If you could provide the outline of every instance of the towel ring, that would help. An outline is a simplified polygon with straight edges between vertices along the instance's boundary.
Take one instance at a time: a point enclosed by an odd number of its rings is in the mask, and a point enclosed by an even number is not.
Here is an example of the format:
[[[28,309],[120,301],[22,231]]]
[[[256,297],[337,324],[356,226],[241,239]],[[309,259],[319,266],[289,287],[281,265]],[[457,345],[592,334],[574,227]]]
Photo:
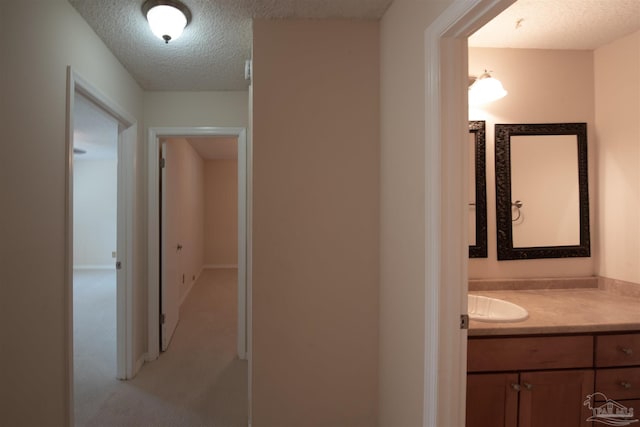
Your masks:
[[[514,220],[512,214],[512,222],[518,221],[521,217],[521,213],[520,208],[522,208],[523,204],[520,200],[516,200],[516,201],[511,203],[512,209],[513,212],[514,207],[517,212],[517,216]]]

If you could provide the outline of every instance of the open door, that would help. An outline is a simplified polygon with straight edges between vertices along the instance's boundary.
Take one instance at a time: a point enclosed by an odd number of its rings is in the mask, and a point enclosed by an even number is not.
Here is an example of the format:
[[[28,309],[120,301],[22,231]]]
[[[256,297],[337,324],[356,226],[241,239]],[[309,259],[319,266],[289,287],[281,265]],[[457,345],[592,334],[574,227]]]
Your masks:
[[[176,177],[172,175],[171,168],[176,163],[171,161],[175,156],[172,144],[162,143],[161,172],[161,276],[160,284],[161,288],[161,299],[160,303],[161,313],[160,319],[161,339],[161,350],[166,351],[179,320],[179,258],[182,247],[178,240],[178,234],[176,225],[179,219],[179,207],[172,203],[176,198],[178,187]]]

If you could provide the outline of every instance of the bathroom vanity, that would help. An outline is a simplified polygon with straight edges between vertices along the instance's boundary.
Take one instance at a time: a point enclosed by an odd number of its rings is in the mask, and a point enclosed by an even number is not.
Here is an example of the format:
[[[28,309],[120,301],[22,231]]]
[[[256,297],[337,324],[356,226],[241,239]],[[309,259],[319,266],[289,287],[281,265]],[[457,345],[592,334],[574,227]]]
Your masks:
[[[635,418],[640,417],[640,297],[620,295],[597,289],[577,289],[498,291],[478,292],[483,295],[500,298],[522,305],[529,313],[529,318],[523,322],[503,323],[491,323],[472,321],[469,330],[467,380],[467,427],[574,427],[595,425],[589,419],[594,413],[593,409],[604,404],[602,394],[625,407],[635,409]]]

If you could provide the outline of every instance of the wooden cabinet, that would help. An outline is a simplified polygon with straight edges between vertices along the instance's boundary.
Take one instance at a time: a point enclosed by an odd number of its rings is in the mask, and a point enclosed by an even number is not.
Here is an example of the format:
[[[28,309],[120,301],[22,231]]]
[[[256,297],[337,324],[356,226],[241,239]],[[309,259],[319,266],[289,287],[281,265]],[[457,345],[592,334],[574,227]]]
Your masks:
[[[466,427],[485,427],[489,426],[502,427],[516,427],[518,419],[518,399],[519,377],[517,373],[498,373],[494,374],[469,374],[467,378]]]
[[[640,333],[632,334],[613,334],[596,336],[595,361],[596,373],[595,390],[604,394],[610,399],[618,401],[627,407],[634,408],[636,413],[640,415]]]
[[[596,390],[604,394],[609,398],[615,400],[619,400],[640,399],[640,367],[633,368],[596,369]]]
[[[589,427],[587,420],[591,412],[582,404],[587,395],[593,392],[594,380],[594,370],[562,370],[514,373],[478,374],[469,374],[467,388],[466,427],[485,427],[489,426],[506,427]]]
[[[511,337],[470,337],[468,344],[466,427],[585,427],[593,425],[586,420],[594,413],[583,404],[588,395],[598,392],[628,408],[634,408],[636,417],[640,416],[640,332],[627,333],[604,333],[573,335]]]
[[[630,334],[621,334],[601,335],[595,336],[596,344],[595,367],[601,367],[628,366],[640,365],[640,333],[634,333]]]
[[[471,338],[468,342],[468,372],[512,371],[575,368],[591,368],[593,364],[593,354],[594,340],[593,336],[578,335],[576,336],[515,337],[507,338]]]
[[[586,396],[593,392],[594,382],[594,370],[562,370],[560,371],[543,371],[522,373],[520,377],[522,388],[519,394],[520,404],[519,408],[518,427],[586,427],[591,424],[586,421],[591,414],[583,404]]]

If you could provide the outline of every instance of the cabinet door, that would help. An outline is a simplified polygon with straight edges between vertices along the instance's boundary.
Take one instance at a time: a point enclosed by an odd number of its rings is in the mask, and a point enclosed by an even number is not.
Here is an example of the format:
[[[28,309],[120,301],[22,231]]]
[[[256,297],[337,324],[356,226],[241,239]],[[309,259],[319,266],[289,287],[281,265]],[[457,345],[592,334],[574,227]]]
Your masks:
[[[583,404],[587,395],[593,393],[594,387],[594,370],[577,370],[575,371],[546,371],[522,373],[520,382],[521,386],[520,399],[519,427],[589,427],[587,420],[592,413]]]
[[[517,427],[518,393],[518,375],[514,373],[501,373],[499,374],[468,374],[467,379],[466,427]]]

